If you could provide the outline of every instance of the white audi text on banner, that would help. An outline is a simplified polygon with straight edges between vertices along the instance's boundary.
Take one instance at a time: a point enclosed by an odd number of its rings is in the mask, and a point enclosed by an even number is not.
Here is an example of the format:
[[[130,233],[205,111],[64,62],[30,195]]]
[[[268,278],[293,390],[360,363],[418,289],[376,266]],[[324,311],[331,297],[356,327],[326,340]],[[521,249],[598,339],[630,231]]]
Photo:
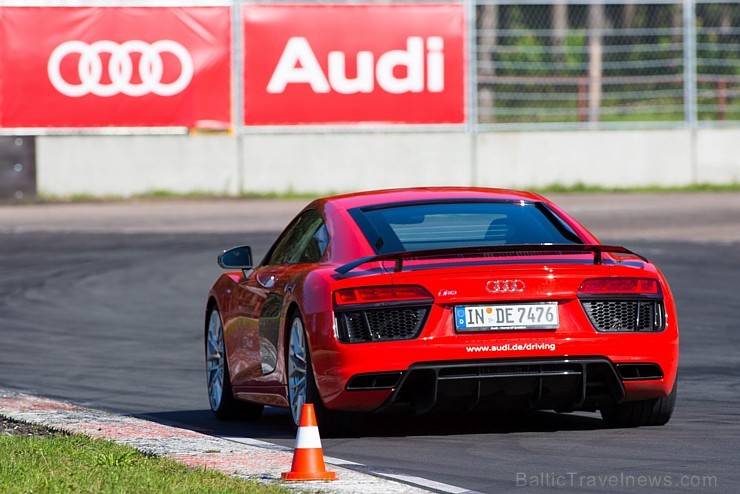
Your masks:
[[[354,4],[350,5],[245,5],[242,12],[245,24],[244,77],[245,94],[244,111],[246,125],[344,124],[370,123],[399,124],[462,124],[465,120],[465,24],[462,4]]]

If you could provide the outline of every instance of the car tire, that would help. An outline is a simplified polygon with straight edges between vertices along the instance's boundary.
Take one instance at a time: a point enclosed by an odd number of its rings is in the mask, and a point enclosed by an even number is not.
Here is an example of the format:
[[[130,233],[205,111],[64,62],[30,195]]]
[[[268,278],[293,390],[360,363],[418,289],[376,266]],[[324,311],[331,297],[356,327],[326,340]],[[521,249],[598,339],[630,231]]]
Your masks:
[[[357,433],[361,414],[331,410],[325,407],[319,393],[312,365],[310,350],[305,330],[303,319],[299,311],[295,311],[291,318],[287,357],[288,381],[288,395],[293,425],[297,428],[300,420],[302,406],[305,402],[313,404],[319,429],[322,434],[328,436],[347,436]]]
[[[214,307],[209,311],[205,333],[205,353],[207,377],[207,387],[210,406],[216,417],[221,420],[231,420],[236,419],[255,420],[261,416],[264,406],[240,401],[234,398],[231,385],[228,362],[226,357],[223,326],[218,309]]]
[[[666,424],[670,419],[675,407],[677,392],[677,380],[670,394],[665,397],[624,403],[605,408],[601,410],[602,417],[608,426],[616,428],[623,428],[645,426],[661,426]]]

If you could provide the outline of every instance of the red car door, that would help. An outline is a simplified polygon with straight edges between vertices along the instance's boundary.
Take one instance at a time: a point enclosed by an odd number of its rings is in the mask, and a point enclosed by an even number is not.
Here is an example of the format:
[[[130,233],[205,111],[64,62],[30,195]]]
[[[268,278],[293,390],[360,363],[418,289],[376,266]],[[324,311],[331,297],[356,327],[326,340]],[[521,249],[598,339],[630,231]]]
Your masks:
[[[281,320],[284,305],[295,285],[294,277],[310,268],[311,261],[317,262],[325,250],[326,242],[317,249],[316,234],[319,229],[325,231],[323,219],[319,213],[308,209],[295,219],[281,235],[271,249],[262,264],[250,272],[238,285],[234,301],[235,330],[231,332],[232,339],[227,344],[233,386],[274,385],[282,383],[280,372],[283,363],[280,358],[281,329],[284,325]]]

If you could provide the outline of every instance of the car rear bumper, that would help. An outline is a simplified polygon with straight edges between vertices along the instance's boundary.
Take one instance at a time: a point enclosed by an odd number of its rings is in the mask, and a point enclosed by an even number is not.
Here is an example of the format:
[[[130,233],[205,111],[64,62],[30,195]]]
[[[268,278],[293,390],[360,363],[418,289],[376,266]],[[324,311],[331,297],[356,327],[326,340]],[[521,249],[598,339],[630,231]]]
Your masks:
[[[595,409],[605,402],[614,403],[667,396],[673,387],[678,363],[678,328],[670,323],[662,332],[620,333],[599,333],[576,324],[566,324],[556,331],[456,334],[449,328],[411,340],[373,343],[343,344],[332,338],[321,338],[322,348],[314,347],[313,362],[320,394],[325,405],[332,409],[376,411],[407,407],[421,413],[439,408],[544,409],[572,410]]]
[[[601,356],[588,358],[516,359],[446,362],[431,362],[413,365],[403,372],[381,372],[356,375],[349,379],[342,395],[343,408],[377,412],[409,411],[419,414],[440,411],[446,412],[540,410],[572,411],[577,410],[596,410],[604,406],[634,399],[643,399],[665,395],[663,370],[656,364],[614,364]]]
[[[618,403],[624,400],[625,392],[615,368],[608,360],[601,358],[588,359],[496,360],[472,362],[427,363],[412,366],[404,373],[398,385],[378,411],[396,408],[410,409],[417,413],[426,413],[434,410],[455,411],[487,410],[494,411],[507,411],[529,409],[552,409],[566,411],[598,408],[603,402]]]
[[[524,409],[595,410],[603,405],[666,396],[674,386],[677,364],[677,345],[652,345],[646,340],[637,341],[632,338],[629,352],[614,348],[612,354],[584,353],[596,346],[585,344],[580,348],[583,353],[549,356],[540,351],[500,352],[519,354],[493,358],[489,355],[450,360],[438,357],[451,352],[431,352],[438,358],[418,359],[422,355],[389,350],[384,353],[375,353],[372,361],[345,354],[333,361],[335,365],[318,380],[324,402],[329,408],[360,411],[390,411],[404,407],[418,413],[440,410],[461,411],[474,409],[507,410]],[[527,343],[509,343],[526,347]]]

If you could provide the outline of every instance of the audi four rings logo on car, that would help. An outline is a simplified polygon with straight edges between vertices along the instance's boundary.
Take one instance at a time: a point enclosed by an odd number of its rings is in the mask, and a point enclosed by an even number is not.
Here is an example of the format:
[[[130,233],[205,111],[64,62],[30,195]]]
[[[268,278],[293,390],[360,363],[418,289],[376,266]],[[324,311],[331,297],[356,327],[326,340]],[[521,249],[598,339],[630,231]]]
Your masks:
[[[173,96],[183,91],[193,79],[194,67],[191,55],[181,44],[171,40],[162,40],[151,43],[135,40],[118,43],[107,40],[97,41],[89,44],[81,41],[73,40],[63,43],[53,50],[48,62],[47,69],[49,79],[56,90],[69,97],[80,97],[90,94],[103,97],[109,97],[121,94],[137,97],[152,93],[161,96]],[[65,79],[61,72],[62,61],[69,55],[79,55],[78,66],[79,83]],[[164,66],[163,53],[173,56],[180,64],[180,75],[172,82],[163,82]],[[133,54],[141,54],[138,65],[138,71],[141,82],[133,82],[134,70]],[[111,54],[107,66],[107,73],[111,83],[104,83],[103,54]]]
[[[526,287],[523,281],[519,280],[492,280],[487,282],[486,286],[486,290],[492,293],[516,293],[523,292]]]

